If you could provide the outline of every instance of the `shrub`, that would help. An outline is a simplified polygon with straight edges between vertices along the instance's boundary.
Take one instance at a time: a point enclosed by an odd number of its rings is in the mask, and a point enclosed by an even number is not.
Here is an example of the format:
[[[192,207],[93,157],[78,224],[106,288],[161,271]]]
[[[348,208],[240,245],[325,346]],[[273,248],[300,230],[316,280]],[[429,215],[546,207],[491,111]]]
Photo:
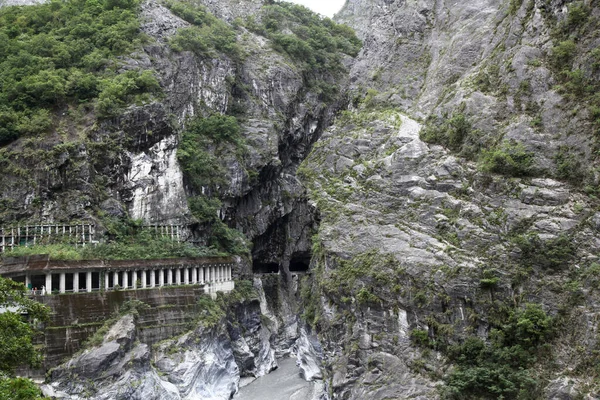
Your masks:
[[[100,116],[107,117],[114,116],[127,104],[135,100],[141,99],[138,96],[148,93],[157,93],[160,88],[158,82],[151,71],[147,70],[141,72],[137,70],[130,70],[111,79],[105,79],[100,81],[100,93],[98,99],[98,109]]]
[[[473,398],[534,399],[540,398],[540,386],[531,368],[536,359],[536,354],[542,344],[552,336],[552,318],[546,315],[539,305],[527,304],[525,308],[511,310],[503,325],[490,331],[490,344],[477,337],[469,337],[462,343],[448,348],[448,357],[456,364],[456,368],[445,378],[446,386],[443,391],[444,397],[450,399]]]
[[[556,174],[558,178],[568,181],[574,184],[581,184],[585,175],[583,171],[580,159],[577,154],[574,153],[574,149],[564,146],[560,146],[558,152],[554,159],[556,166]]]
[[[0,400],[43,400],[42,393],[38,386],[30,379],[22,378],[4,378],[0,377]]]
[[[378,297],[372,293],[369,289],[365,288],[361,288],[358,292],[356,296],[357,301],[361,304],[371,304],[376,303],[380,301],[379,297]]]
[[[429,337],[429,334],[427,330],[419,329],[413,329],[410,333],[410,338],[412,342],[419,346],[424,347],[430,347],[431,345],[431,341]]]
[[[521,251],[521,259],[523,264],[528,267],[540,267],[544,269],[558,270],[562,267],[566,266],[568,262],[574,257],[576,249],[571,237],[564,234],[552,239],[543,240],[535,234],[524,236],[518,236],[513,239],[515,243]]]
[[[534,173],[533,168],[534,154],[526,150],[522,144],[518,143],[505,142],[498,148],[483,152],[480,163],[480,167],[483,171],[497,173],[509,176],[528,176]]]
[[[421,139],[426,142],[439,144],[454,151],[461,151],[463,144],[467,138],[472,132],[472,125],[464,114],[458,112],[453,114],[450,118],[445,117],[439,118],[434,117],[429,119],[426,125],[420,134]]]
[[[560,42],[552,48],[551,61],[554,67],[561,71],[566,68],[569,69],[577,49],[575,42],[571,40],[567,40]]]
[[[497,270],[493,269],[487,269],[483,271],[483,276],[481,280],[480,281],[480,286],[485,289],[493,289],[497,287],[499,281],[500,281],[499,277],[495,276],[497,275]]]

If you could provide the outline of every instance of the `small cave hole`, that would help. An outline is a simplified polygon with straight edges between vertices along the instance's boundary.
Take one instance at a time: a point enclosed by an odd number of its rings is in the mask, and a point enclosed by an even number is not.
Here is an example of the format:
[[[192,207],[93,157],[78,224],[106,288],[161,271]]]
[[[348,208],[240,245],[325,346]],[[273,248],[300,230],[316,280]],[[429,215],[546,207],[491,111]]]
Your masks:
[[[253,263],[253,272],[256,273],[263,274],[274,273],[278,273],[280,268],[279,264],[275,263],[268,263],[260,262],[255,260]]]
[[[311,258],[310,254],[305,253],[296,254],[292,255],[290,262],[289,268],[290,272],[308,272],[310,264]]]

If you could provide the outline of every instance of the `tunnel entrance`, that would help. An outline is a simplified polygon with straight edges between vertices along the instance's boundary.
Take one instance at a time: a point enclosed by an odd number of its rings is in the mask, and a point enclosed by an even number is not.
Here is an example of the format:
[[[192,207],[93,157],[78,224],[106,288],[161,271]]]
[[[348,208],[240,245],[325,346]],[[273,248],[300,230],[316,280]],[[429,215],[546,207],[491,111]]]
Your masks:
[[[290,272],[308,272],[310,264],[311,258],[310,253],[303,252],[301,253],[294,253],[291,258],[289,268]]]
[[[280,268],[279,264],[275,263],[267,263],[261,262],[254,260],[253,263],[253,273],[263,274],[272,273],[278,273]]]

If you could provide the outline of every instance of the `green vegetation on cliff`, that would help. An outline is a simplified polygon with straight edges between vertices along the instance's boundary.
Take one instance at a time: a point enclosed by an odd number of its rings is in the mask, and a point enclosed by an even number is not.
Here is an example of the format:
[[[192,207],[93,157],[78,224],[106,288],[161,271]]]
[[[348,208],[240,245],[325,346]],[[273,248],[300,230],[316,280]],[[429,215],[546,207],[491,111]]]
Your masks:
[[[327,76],[339,76],[345,69],[342,62],[344,55],[355,57],[359,52],[363,44],[356,36],[354,30],[345,25],[338,24],[328,18],[323,18],[304,6],[282,1],[270,3],[262,8],[261,13],[258,19],[253,16],[247,18],[244,24],[247,28],[270,39],[275,50],[288,55],[302,70],[307,83],[312,86],[318,87],[324,100],[328,101],[333,99],[338,90],[338,84],[331,80],[323,78]]]
[[[48,254],[52,260],[90,260],[94,259],[111,260],[151,259],[168,258],[218,256],[223,254],[213,248],[195,246],[189,243],[175,241],[169,237],[164,237],[150,229],[144,227],[142,220],[105,218],[103,222],[106,231],[106,240],[100,244],[76,247],[74,243],[67,241],[29,246],[18,246],[3,255],[10,257],[18,257],[39,254]]]
[[[335,23],[330,18],[322,18],[307,8],[303,6],[285,2],[277,2],[262,8],[262,24],[257,26],[252,23],[252,18],[248,22],[250,28],[269,37],[274,43],[275,49],[286,53],[295,60],[305,64],[308,68],[315,68],[328,71],[342,71],[341,54],[346,54],[353,57],[357,55],[362,45],[361,41],[357,38],[353,30],[347,26]]]
[[[38,368],[42,359],[41,349],[37,348],[33,343],[33,338],[39,333],[38,324],[48,321],[49,309],[40,303],[25,297],[26,287],[22,284],[0,277],[0,308],[9,308],[0,314],[0,400],[33,400],[41,398],[41,392],[34,383],[27,379],[13,377],[16,368],[24,363]],[[27,321],[22,317],[21,313],[27,313]]]
[[[208,12],[204,6],[197,4],[193,4],[172,0],[168,0],[164,3],[172,12],[192,25],[192,26],[179,29],[176,34],[170,40],[171,47],[176,51],[191,51],[200,56],[216,56],[217,52],[222,52],[236,59],[240,58],[242,54],[242,50],[238,44],[235,30],[224,22]]]
[[[85,104],[95,105],[98,116],[112,116],[128,103],[147,100],[149,94],[159,92],[158,84],[151,71],[121,70],[122,62],[117,58],[130,52],[142,43],[144,39],[140,32],[137,14],[138,2],[131,0],[71,0],[67,1],[53,1],[40,5],[24,7],[0,7],[0,144],[4,144],[26,135],[38,135],[47,132],[56,124],[58,113]]]
[[[187,124],[182,136],[177,155],[186,180],[193,194],[188,200],[191,213],[202,226],[211,233],[208,236],[208,246],[214,249],[232,254],[245,254],[248,250],[244,237],[241,233],[228,227],[218,215],[222,205],[218,195],[218,189],[226,184],[226,170],[220,158],[227,156],[239,159],[243,158],[246,148],[245,140],[242,135],[238,121],[235,117],[215,114],[205,118],[201,117],[190,120]]]
[[[462,343],[448,348],[449,359],[457,365],[446,379],[445,397],[451,399],[471,398],[476,399],[511,399],[532,400],[540,398],[540,385],[533,367],[543,351],[544,344],[552,334],[552,318],[548,317],[539,305],[528,304],[525,308],[518,308],[509,312],[502,325],[491,330],[489,344],[478,337],[469,337]]]

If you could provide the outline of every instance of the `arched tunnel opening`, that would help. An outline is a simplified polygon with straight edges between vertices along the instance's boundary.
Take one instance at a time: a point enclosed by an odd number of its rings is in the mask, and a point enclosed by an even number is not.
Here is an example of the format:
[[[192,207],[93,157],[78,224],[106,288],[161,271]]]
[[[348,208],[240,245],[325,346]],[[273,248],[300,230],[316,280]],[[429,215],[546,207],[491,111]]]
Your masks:
[[[302,252],[298,253],[294,253],[290,260],[289,268],[290,272],[294,272],[299,273],[308,272],[310,264],[311,258],[310,253],[306,252]]]
[[[253,273],[263,274],[274,273],[278,273],[280,268],[279,264],[270,262],[268,263],[262,262],[255,260],[253,262]]]

